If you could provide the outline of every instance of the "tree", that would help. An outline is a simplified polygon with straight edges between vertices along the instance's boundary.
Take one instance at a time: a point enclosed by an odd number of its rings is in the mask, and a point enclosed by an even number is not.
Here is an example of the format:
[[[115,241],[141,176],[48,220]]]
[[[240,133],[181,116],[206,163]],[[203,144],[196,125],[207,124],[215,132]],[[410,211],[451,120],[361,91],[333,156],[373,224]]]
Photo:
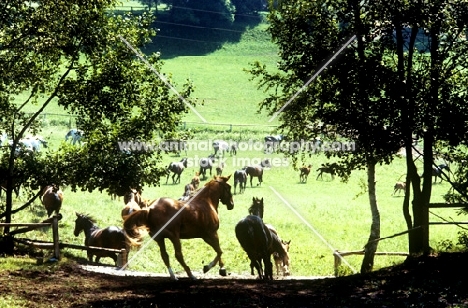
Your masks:
[[[171,17],[174,22],[183,23],[187,23],[195,25],[212,27],[226,25],[230,25],[234,20],[234,7],[229,0],[171,0]]]
[[[260,11],[264,11],[267,6],[267,2],[263,0],[233,0],[231,1],[235,8],[236,14],[248,14],[257,13]]]
[[[373,218],[369,240],[361,271],[365,272],[372,268],[373,252],[377,247],[380,219],[378,212],[373,175],[376,164],[390,162],[399,147],[405,146],[407,151],[408,178],[406,183],[411,183],[414,192],[413,209],[414,221],[408,224],[408,229],[422,230],[427,218],[427,207],[430,195],[433,139],[436,133],[428,127],[437,128],[437,139],[456,141],[450,134],[451,127],[440,125],[449,118],[428,107],[444,110],[450,106],[460,112],[461,123],[465,123],[468,117],[461,102],[467,96],[457,91],[456,83],[466,79],[466,71],[457,69],[465,59],[464,48],[455,34],[467,27],[459,13],[452,14],[451,19],[443,28],[425,27],[431,34],[431,51],[427,53],[415,50],[415,37],[419,28],[411,27],[412,45],[404,44],[402,39],[407,27],[430,19],[433,25],[449,12],[464,9],[462,5],[453,5],[448,1],[425,6],[421,3],[396,3],[345,1],[324,1],[310,2],[306,1],[280,2],[275,10],[270,2],[270,33],[280,49],[279,73],[269,73],[265,66],[256,63],[251,70],[254,77],[260,79],[259,86],[273,93],[259,105],[274,115],[279,108],[284,108],[279,116],[282,123],[281,129],[293,140],[310,140],[321,134],[327,137],[329,127],[344,140],[355,140],[358,149],[353,153],[345,152],[328,153],[339,157],[343,168],[341,173],[346,177],[352,169],[367,168],[369,197]],[[425,143],[423,198],[415,164],[411,157],[413,136],[424,136]],[[351,45],[293,100],[291,98],[331,56],[345,40],[356,34],[356,42]],[[423,233],[414,232],[410,233],[410,253],[427,251],[428,243]],[[442,46],[437,38],[443,35],[448,45]],[[440,57],[439,47],[446,50],[444,57]],[[445,67],[441,64],[447,62],[452,64]],[[455,31],[455,25],[462,28]],[[436,7],[443,3],[439,11]]]
[[[160,151],[145,151],[135,152],[119,147],[119,141],[137,140],[150,141],[176,129],[182,115],[188,109],[181,97],[189,97],[193,87],[188,83],[180,92],[180,96],[173,94],[154,71],[162,67],[157,53],[147,58],[148,65],[138,59],[130,48],[145,45],[155,33],[150,26],[153,19],[150,15],[114,15],[108,11],[115,4],[113,0],[87,1],[44,1],[31,5],[27,2],[16,0],[0,4],[0,48],[1,86],[0,97],[0,129],[8,134],[14,144],[2,147],[1,166],[6,183],[7,197],[3,217],[10,223],[12,213],[23,208],[13,209],[12,194],[13,184],[19,182],[34,189],[52,182],[61,185],[69,185],[73,190],[80,189],[90,191],[98,189],[121,195],[130,186],[157,185],[163,170],[159,163],[161,159]],[[85,131],[86,145],[78,147],[63,143],[59,149],[50,150],[46,155],[39,153],[15,152],[16,147],[25,135],[39,133],[41,126],[39,116],[54,99],[65,109],[78,117],[81,128]],[[31,104],[37,108],[32,116],[23,111],[26,104]],[[24,93],[28,94],[26,100],[19,102],[13,99]]]

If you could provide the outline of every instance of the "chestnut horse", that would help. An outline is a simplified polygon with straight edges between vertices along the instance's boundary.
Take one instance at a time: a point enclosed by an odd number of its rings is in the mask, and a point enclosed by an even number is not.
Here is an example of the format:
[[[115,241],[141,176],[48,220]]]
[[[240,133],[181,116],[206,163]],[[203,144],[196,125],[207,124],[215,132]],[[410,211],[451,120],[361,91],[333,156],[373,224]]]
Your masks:
[[[52,213],[54,213],[58,214],[61,208],[63,200],[63,193],[60,189],[58,185],[54,184],[46,186],[42,190],[42,192],[40,196],[40,199],[45,208],[47,212],[48,217],[50,217]]]
[[[219,201],[226,205],[228,210],[232,210],[234,206],[231,191],[231,187],[228,183],[229,177],[216,177],[207,183],[187,203],[170,198],[160,198],[151,204],[149,208],[134,212],[124,221],[124,229],[127,237],[132,245],[137,246],[141,245],[144,233],[140,231],[148,231],[150,236],[157,242],[160,248],[160,253],[172,280],[177,279],[170,265],[169,256],[166,250],[165,239],[168,238],[173,244],[176,258],[191,279],[196,279],[184,260],[180,239],[201,238],[215,250],[217,256],[202,270],[206,273],[218,263],[220,267],[219,274],[225,277],[226,273],[221,257],[222,251],[220,247],[218,233],[219,224],[218,209]]]
[[[95,219],[85,214],[76,213],[75,227],[74,232],[75,237],[79,235],[83,231],[85,235],[85,246],[98,247],[116,249],[125,249],[128,255],[131,246],[126,242],[126,238],[122,229],[116,226],[111,226],[100,229],[95,223]],[[88,249],[87,254],[89,262],[93,262],[93,257],[96,256],[96,262],[98,263],[101,257],[111,257],[117,266],[117,254],[114,252]]]
[[[312,166],[310,163],[307,167],[305,166],[304,166],[299,169],[300,171],[300,182],[302,183],[306,183],[307,181],[308,176],[311,170]]]

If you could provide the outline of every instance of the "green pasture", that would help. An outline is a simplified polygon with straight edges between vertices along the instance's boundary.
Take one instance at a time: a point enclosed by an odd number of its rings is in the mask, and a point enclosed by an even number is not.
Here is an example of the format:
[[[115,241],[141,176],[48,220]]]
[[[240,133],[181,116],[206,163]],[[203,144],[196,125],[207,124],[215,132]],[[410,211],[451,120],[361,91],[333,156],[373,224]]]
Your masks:
[[[370,229],[371,217],[367,195],[363,189],[366,178],[365,171],[354,171],[348,183],[343,183],[336,177],[333,181],[328,174],[317,180],[317,167],[327,160],[323,154],[314,155],[304,163],[314,165],[307,183],[299,183],[299,174],[281,154],[264,154],[261,150],[253,148],[238,152],[237,156],[226,155],[223,175],[229,175],[249,162],[253,163],[268,157],[275,166],[264,171],[264,184],[257,186],[257,178],[253,180],[254,188],[248,183],[245,193],[233,195],[235,206],[230,212],[220,203],[219,212],[221,223],[219,233],[224,259],[228,272],[245,274],[250,272],[247,256],[238,243],[234,233],[234,227],[239,220],[246,216],[253,197],[264,198],[265,206],[264,221],[275,226],[282,238],[291,241],[291,271],[298,276],[328,276],[334,273],[332,251],[336,249],[343,251],[360,250],[367,241]],[[122,225],[120,211],[124,205],[122,200],[113,200],[105,193],[74,192],[64,187],[65,198],[62,210],[63,218],[60,223],[60,240],[67,243],[84,244],[84,235],[75,238],[73,234],[75,212],[89,213],[96,218],[99,226]],[[402,213],[402,196],[392,196],[394,183],[405,173],[404,158],[397,158],[391,165],[377,167],[377,192],[381,221],[381,237],[403,232],[406,228]],[[180,184],[172,184],[171,178],[166,186],[166,179],[161,179],[160,187],[146,187],[142,195],[149,200],[164,196],[175,198],[182,196],[184,186],[199,169],[195,162],[213,152],[211,148],[207,150],[193,150],[188,152],[189,166],[182,175]],[[129,270],[167,273],[160,256],[157,244],[148,237],[142,249],[131,251]],[[215,255],[211,248],[200,239],[183,240],[183,251],[188,265],[200,275],[203,265],[209,263]],[[431,246],[436,249],[444,249],[443,241],[447,239],[456,242],[458,229],[452,226],[431,226]],[[45,211],[37,200],[29,209],[14,215],[13,222],[39,222],[46,218]],[[378,252],[407,252],[407,235],[381,241]],[[359,271],[362,256],[350,256],[345,258],[353,269],[344,264],[341,269],[343,274],[350,274],[355,270]],[[375,269],[402,262],[403,257],[376,256]],[[442,201],[442,196],[449,188],[449,183],[434,184],[432,202]],[[61,142],[66,131],[66,126],[50,131],[52,147]],[[51,229],[45,229],[28,233],[27,237],[51,241]],[[168,243],[169,252],[174,270],[185,277],[183,270],[173,256],[172,245]],[[457,219],[455,210],[432,210],[447,219]],[[86,253],[66,248],[63,256],[86,258]],[[168,155],[164,159],[165,165],[172,161],[178,161],[182,158]],[[112,259],[102,259],[101,263],[112,264]],[[22,200],[16,200],[14,205],[19,206]],[[430,221],[440,221],[432,216]]]
[[[371,215],[366,190],[366,175],[364,170],[353,172],[349,182],[343,183],[337,178],[333,180],[326,174],[318,181],[316,169],[327,160],[324,154],[316,154],[302,163],[314,165],[307,183],[299,183],[299,172],[280,154],[265,154],[259,149],[240,150],[235,158],[227,155],[225,176],[244,166],[236,159],[244,158],[254,162],[266,157],[276,161],[280,165],[264,171],[264,184],[252,187],[248,184],[245,193],[234,195],[235,208],[230,212],[221,203],[219,210],[221,223],[219,233],[226,269],[231,273],[250,273],[249,261],[235,238],[234,229],[237,222],[248,214],[247,210],[253,197],[263,197],[265,202],[265,222],[274,225],[282,238],[291,241],[291,271],[294,276],[328,276],[334,274],[332,250],[361,250],[370,234]],[[196,140],[208,140],[219,139],[245,141],[250,140],[261,141],[266,133],[274,130],[267,114],[257,114],[258,104],[267,95],[259,90],[244,70],[249,68],[249,63],[257,60],[274,69],[277,59],[275,46],[270,42],[265,30],[266,23],[243,21],[236,25],[240,30],[231,35],[217,36],[203,30],[189,30],[192,41],[173,38],[185,29],[173,30],[164,40],[154,39],[152,45],[145,48],[144,52],[159,51],[164,62],[162,73],[170,76],[176,89],[189,79],[195,84],[194,96],[198,99],[197,110],[208,123],[204,123],[191,111],[184,117],[185,128],[194,131]],[[122,200],[113,200],[105,193],[72,192],[69,188],[64,187],[65,198],[61,212],[64,216],[60,223],[60,240],[67,243],[84,244],[84,235],[75,238],[73,234],[75,212],[89,213],[96,218],[99,226],[122,225],[120,211],[124,205]],[[402,212],[403,196],[392,196],[394,183],[404,178],[405,166],[403,158],[396,158],[392,165],[377,166],[377,195],[381,219],[381,237],[389,236],[407,229]],[[69,128],[75,126],[75,119],[54,102],[44,110],[46,115],[41,118],[43,125],[42,135],[49,140],[51,149],[58,147]],[[161,273],[168,273],[159,255],[157,244],[148,238],[144,248],[131,251],[129,269]],[[209,246],[199,239],[183,240],[183,250],[187,264],[197,273],[216,256]],[[160,187],[145,187],[143,196],[149,200],[164,196],[176,198],[182,196],[184,186],[199,168],[190,165],[182,175],[181,183],[175,185],[162,179]],[[444,240],[456,241],[458,229],[452,226],[432,226],[430,230],[431,246],[436,249],[445,249]],[[13,222],[40,222],[47,216],[38,199],[30,208],[13,216]],[[381,241],[378,252],[407,252],[407,235]],[[404,257],[376,256],[375,269],[402,262]],[[359,270],[362,256],[345,257],[353,269],[343,265],[341,271],[345,275]],[[433,186],[432,202],[442,202],[442,196],[449,188],[449,184],[445,182]],[[26,237],[44,240],[52,240],[51,229],[46,229],[28,233]],[[213,152],[209,149],[188,151],[187,157],[195,162]],[[172,247],[168,242],[168,247],[172,265],[175,271],[185,277],[183,270],[174,257]],[[460,220],[453,209],[432,211],[448,219]],[[73,257],[86,258],[86,253],[76,250],[64,249],[64,258]],[[164,158],[164,164],[182,159],[167,154]],[[26,110],[32,112],[38,109],[38,105],[28,105]],[[15,200],[15,208],[20,206],[25,199]],[[160,23],[161,36],[168,26]],[[24,95],[17,98],[20,103],[28,96]],[[111,259],[102,259],[103,263],[112,264]],[[432,215],[431,221],[440,220]],[[217,267],[210,272],[217,274]]]

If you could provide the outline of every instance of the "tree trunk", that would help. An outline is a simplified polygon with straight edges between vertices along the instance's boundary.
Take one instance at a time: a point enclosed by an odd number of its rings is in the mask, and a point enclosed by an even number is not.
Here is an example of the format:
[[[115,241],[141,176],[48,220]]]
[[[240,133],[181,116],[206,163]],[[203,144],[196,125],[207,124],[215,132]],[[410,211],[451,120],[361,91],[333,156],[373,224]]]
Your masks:
[[[375,168],[376,164],[373,160],[372,162],[368,162],[367,167],[368,189],[368,193],[371,212],[372,216],[372,220],[370,234],[368,242],[365,246],[365,252],[363,260],[361,267],[361,273],[366,273],[372,271],[374,263],[375,252],[377,251],[378,244],[378,240],[380,237],[380,213],[379,213],[376,195],[375,174]]]

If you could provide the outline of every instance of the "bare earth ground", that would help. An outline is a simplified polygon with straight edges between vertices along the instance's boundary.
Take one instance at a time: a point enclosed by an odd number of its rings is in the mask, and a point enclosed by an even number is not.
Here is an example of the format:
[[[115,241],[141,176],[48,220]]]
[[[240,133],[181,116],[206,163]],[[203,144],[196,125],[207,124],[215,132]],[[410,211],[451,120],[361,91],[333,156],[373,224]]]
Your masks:
[[[209,276],[193,282],[183,276],[177,281],[170,281],[168,277],[122,276],[93,272],[78,264],[63,264],[56,270],[24,270],[0,272],[0,296],[8,295],[28,301],[27,307],[449,307],[468,307],[468,270],[466,253],[453,253],[415,258],[398,266],[384,269],[365,275],[356,275],[338,278],[310,279],[294,279],[267,281],[231,276],[224,278],[214,278],[215,271]]]

